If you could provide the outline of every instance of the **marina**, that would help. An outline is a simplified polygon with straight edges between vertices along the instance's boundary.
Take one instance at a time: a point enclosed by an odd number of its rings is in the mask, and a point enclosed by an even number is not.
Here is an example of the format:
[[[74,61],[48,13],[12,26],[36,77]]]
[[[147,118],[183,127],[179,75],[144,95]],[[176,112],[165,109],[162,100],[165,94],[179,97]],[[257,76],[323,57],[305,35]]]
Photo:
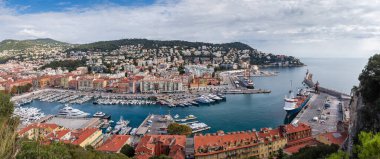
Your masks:
[[[165,105],[169,107],[180,107],[199,106],[202,104],[216,104],[222,101],[227,101],[226,96],[219,93],[215,94],[210,93],[198,94],[177,94],[169,95],[161,94],[157,95],[135,94],[132,95],[128,94],[118,94],[98,92],[86,92],[69,90],[53,89],[40,90],[41,91],[30,94],[24,98],[14,100],[17,106],[21,106],[29,104],[35,100],[38,100],[44,102],[57,102],[63,104],[82,104],[90,102],[95,105],[99,104],[104,105]]]
[[[22,125],[27,125],[32,123],[38,121],[44,117],[45,117],[45,115],[40,109],[32,107],[17,107],[14,109],[13,116],[19,117]]]
[[[263,127],[275,127],[284,123],[284,119],[287,115],[283,108],[284,106],[284,96],[289,90],[289,83],[292,79],[294,88],[303,87],[302,83],[305,75],[306,68],[265,68],[273,72],[278,72],[277,76],[263,77],[252,77],[257,88],[265,88],[273,91],[268,94],[259,94],[255,95],[243,94],[223,94],[227,100],[214,104],[184,107],[176,107],[170,108],[166,105],[156,104],[158,105],[123,105],[117,104],[113,105],[93,104],[93,100],[80,104],[71,104],[72,107],[88,113],[92,115],[100,111],[111,116],[111,120],[118,121],[121,115],[125,119],[130,121],[129,126],[135,128],[139,126],[149,114],[168,114],[169,110],[173,116],[177,114],[182,118],[190,114],[195,116],[202,122],[206,123],[212,128],[202,132],[207,133],[212,133],[219,130],[232,131],[251,130],[252,128],[259,129]],[[340,76],[334,76],[350,66],[345,65],[347,60],[332,60],[329,61],[317,59],[308,60],[303,60],[308,64],[308,68],[313,71],[321,85],[346,92],[351,90],[346,85],[355,85],[356,77],[362,66],[354,67],[359,69],[351,71],[349,75],[344,73]],[[45,115],[50,114],[57,114],[59,110],[63,108],[64,104],[57,102],[43,102],[39,100],[32,100],[34,101],[21,107],[34,107],[40,109]],[[146,99],[152,94],[142,94],[140,95],[99,93],[93,92],[94,98],[113,96],[127,96],[136,100]],[[169,94],[160,96],[163,99],[174,100],[171,102],[184,101],[183,94]],[[64,90],[71,95],[91,95],[87,92],[79,92],[75,94],[70,90]],[[28,96],[20,95],[22,96],[16,96],[11,100],[28,99]],[[335,67],[337,61],[340,63],[335,71],[327,68]],[[61,91],[52,89],[58,93]],[[193,98],[198,97],[194,94]],[[34,94],[38,96],[38,92]],[[211,93],[204,93],[206,95]],[[185,94],[190,96],[192,94]]]

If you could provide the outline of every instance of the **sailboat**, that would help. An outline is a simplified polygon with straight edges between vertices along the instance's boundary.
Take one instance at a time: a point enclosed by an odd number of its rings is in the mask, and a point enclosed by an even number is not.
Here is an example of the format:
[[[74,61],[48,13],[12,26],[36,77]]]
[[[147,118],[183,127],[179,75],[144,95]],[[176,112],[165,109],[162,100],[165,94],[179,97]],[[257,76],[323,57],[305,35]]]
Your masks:
[[[250,75],[251,71],[250,69],[246,69],[246,72],[248,72],[248,78],[246,77],[244,78],[246,83],[247,83],[247,86],[245,86],[249,89],[254,89],[254,85],[253,80],[252,80]]]

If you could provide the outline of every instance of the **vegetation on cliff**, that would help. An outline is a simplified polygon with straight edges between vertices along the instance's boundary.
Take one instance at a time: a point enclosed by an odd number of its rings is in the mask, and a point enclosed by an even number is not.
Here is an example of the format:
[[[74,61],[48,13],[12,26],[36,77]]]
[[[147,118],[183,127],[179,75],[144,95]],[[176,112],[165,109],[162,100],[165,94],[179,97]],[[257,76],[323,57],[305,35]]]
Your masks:
[[[12,117],[13,110],[13,105],[10,100],[10,96],[6,94],[0,93],[0,127],[1,125],[0,134],[0,158],[11,158],[15,155],[16,151],[16,145],[17,147],[16,140],[17,134],[15,131],[19,122],[20,121],[16,118]]]
[[[50,159],[127,159],[128,157],[122,154],[110,153],[106,153],[94,150],[95,149],[83,149],[82,147],[74,145],[68,144],[58,143],[53,143],[49,145],[44,145],[34,141],[24,141],[22,142],[21,143],[21,147],[20,151],[17,155],[16,159],[39,159],[43,158]]]
[[[380,110],[380,54],[376,54],[370,58],[367,64],[363,70],[359,77],[360,84],[359,87],[355,88],[354,91],[356,90],[355,94],[361,99],[363,99],[363,106],[357,106],[361,108],[359,108],[357,114],[360,119],[360,124],[358,124],[358,132],[361,131],[376,132],[380,132],[380,125],[377,123],[380,123],[380,116],[379,118]]]
[[[299,152],[287,157],[287,159],[314,159],[325,158],[329,155],[338,151],[339,147],[338,145],[330,145],[320,144],[320,145],[309,147],[301,148],[299,151]]]
[[[355,146],[355,153],[357,153],[358,158],[361,159],[376,159],[380,158],[380,133],[365,132],[361,132],[359,135],[359,144]]]
[[[380,54],[379,54],[372,56],[369,60],[367,64],[359,77],[360,83],[360,92],[363,97],[365,103],[372,106],[377,109],[380,110]]]

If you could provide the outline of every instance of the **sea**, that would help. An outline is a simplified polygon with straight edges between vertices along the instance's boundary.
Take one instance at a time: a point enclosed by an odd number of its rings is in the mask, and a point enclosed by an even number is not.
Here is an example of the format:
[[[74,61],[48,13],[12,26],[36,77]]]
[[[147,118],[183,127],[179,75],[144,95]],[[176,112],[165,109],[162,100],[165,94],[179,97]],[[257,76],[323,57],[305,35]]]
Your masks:
[[[314,81],[319,81],[321,86],[337,90],[349,94],[352,87],[359,84],[358,77],[368,61],[366,58],[301,58],[301,60],[307,66],[290,68],[284,67],[280,67],[264,68],[263,70],[279,72],[277,76],[263,77],[252,77],[256,88],[268,89],[272,92],[268,94],[249,94],[227,95],[227,101],[207,106],[179,108],[169,108],[165,106],[155,105],[93,105],[92,102],[81,104],[72,105],[73,107],[92,114],[101,111],[111,115],[113,120],[117,121],[121,116],[125,119],[130,121],[130,126],[134,127],[138,127],[145,118],[150,114],[169,114],[173,115],[177,114],[182,118],[188,115],[193,115],[197,117],[197,121],[206,123],[212,128],[203,133],[212,133],[221,130],[227,132],[258,129],[265,127],[270,127],[274,128],[284,123],[287,115],[283,108],[284,103],[283,99],[290,89],[294,89],[303,87],[302,81],[308,69],[313,75]],[[59,103],[51,103],[36,100],[25,107],[35,107],[40,109],[46,114],[56,114],[64,106]]]

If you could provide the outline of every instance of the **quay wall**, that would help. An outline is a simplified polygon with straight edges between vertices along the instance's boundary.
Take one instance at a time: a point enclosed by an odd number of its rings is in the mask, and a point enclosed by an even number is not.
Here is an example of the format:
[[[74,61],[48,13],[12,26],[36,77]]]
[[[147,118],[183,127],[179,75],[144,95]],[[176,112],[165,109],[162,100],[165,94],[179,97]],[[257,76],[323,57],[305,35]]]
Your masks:
[[[336,97],[341,98],[343,96],[351,97],[350,96],[350,95],[334,90],[319,86],[319,91]],[[308,87],[313,88],[315,85],[311,77],[311,73],[310,76],[308,75],[305,77],[303,82],[308,86]]]

